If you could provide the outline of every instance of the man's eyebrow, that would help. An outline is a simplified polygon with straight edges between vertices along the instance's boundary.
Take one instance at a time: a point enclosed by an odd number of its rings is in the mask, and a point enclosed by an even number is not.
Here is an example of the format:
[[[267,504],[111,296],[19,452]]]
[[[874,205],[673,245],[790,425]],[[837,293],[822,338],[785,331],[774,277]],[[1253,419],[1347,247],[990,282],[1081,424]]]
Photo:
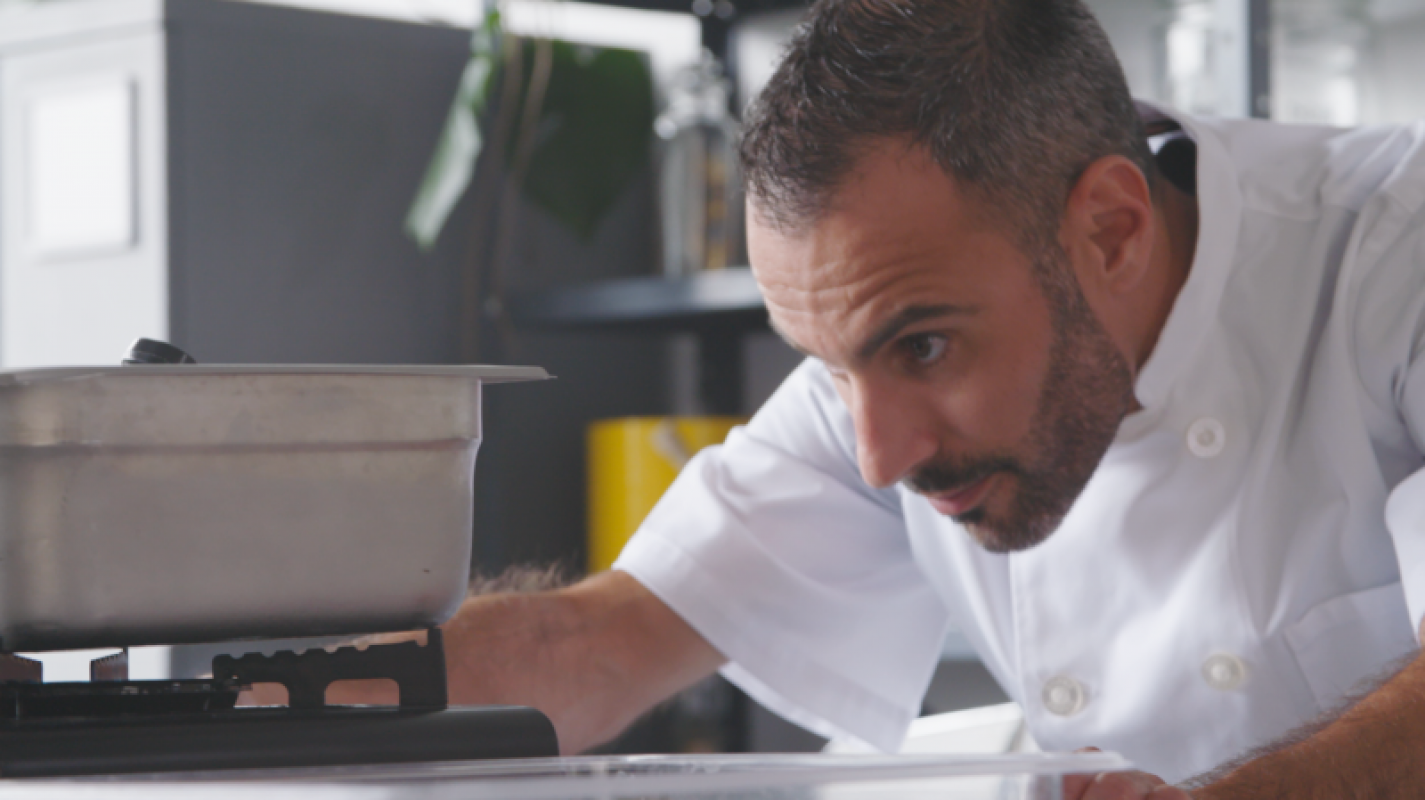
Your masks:
[[[906,327],[925,320],[939,317],[971,314],[976,310],[972,307],[946,304],[912,306],[906,307],[884,322],[858,349],[857,358],[861,361],[868,361],[884,346],[895,338]]]

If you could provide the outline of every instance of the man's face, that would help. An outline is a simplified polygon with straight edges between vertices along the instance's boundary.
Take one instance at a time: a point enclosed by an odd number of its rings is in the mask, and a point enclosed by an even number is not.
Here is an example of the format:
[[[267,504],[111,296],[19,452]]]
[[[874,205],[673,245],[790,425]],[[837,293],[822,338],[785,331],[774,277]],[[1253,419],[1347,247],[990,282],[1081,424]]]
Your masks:
[[[795,347],[824,361],[854,421],[860,472],[869,484],[882,488],[900,481],[962,524],[987,550],[1005,552],[1033,547],[1054,531],[1092,474],[1132,403],[1132,371],[1084,300],[1062,249],[1029,255],[977,213],[975,204],[922,151],[890,143],[863,156],[858,170],[837,193],[829,212],[805,230],[784,233],[749,214],[750,256],[775,328]]]

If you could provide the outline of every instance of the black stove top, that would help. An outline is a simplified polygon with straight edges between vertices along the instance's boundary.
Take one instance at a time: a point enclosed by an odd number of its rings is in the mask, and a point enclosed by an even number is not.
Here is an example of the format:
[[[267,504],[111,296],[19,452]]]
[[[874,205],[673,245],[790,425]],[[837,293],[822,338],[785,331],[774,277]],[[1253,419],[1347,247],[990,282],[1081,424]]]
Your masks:
[[[413,642],[365,647],[214,658],[212,679],[129,681],[124,655],[94,661],[91,682],[43,684],[37,662],[0,654],[0,778],[421,762],[559,755],[553,725],[535,709],[509,706],[447,708],[444,653],[439,629],[431,629],[425,646]],[[401,690],[399,707],[327,706],[324,691],[335,680],[391,678]],[[237,707],[238,693],[251,684],[282,683],[290,694],[288,707]]]

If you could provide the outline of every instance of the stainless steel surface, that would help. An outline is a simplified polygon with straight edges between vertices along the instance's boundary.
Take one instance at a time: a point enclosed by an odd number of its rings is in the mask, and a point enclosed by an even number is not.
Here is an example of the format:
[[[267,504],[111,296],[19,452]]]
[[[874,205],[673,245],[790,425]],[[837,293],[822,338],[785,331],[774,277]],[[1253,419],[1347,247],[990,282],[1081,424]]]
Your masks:
[[[428,627],[446,619],[464,595],[471,548],[473,470],[481,434],[481,384],[548,377],[540,368],[187,365],[37,370],[0,374],[0,636],[5,650],[43,650],[368,632]]]
[[[108,798],[146,797],[265,798],[500,798],[504,800],[565,800],[569,798],[780,798],[803,800],[848,800],[863,798],[934,798],[938,800],[1059,800],[1061,775],[1130,769],[1131,764],[1115,753],[987,755],[983,756],[833,756],[814,754],[590,757],[447,763],[311,770],[273,770],[149,777],[135,776],[99,781],[0,781],[0,800],[9,796]]]

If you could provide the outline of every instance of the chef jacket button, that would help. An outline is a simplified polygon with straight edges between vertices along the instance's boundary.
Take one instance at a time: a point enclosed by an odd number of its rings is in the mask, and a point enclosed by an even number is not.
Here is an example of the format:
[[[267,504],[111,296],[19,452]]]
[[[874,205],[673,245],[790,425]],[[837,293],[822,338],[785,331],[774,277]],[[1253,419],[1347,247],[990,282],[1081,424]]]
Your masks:
[[[1086,703],[1086,693],[1082,684],[1073,678],[1065,676],[1057,676],[1050,679],[1044,684],[1041,695],[1044,706],[1049,712],[1058,716],[1071,716],[1079,712]]]
[[[1218,653],[1210,656],[1203,662],[1201,670],[1204,679],[1209,686],[1215,689],[1226,691],[1234,690],[1240,687],[1245,683],[1247,676],[1247,669],[1245,664],[1235,656],[1223,653]]]
[[[1211,418],[1201,418],[1192,423],[1188,428],[1186,438],[1188,449],[1195,455],[1202,458],[1212,458],[1221,453],[1225,446],[1226,433],[1224,428],[1218,420]]]

